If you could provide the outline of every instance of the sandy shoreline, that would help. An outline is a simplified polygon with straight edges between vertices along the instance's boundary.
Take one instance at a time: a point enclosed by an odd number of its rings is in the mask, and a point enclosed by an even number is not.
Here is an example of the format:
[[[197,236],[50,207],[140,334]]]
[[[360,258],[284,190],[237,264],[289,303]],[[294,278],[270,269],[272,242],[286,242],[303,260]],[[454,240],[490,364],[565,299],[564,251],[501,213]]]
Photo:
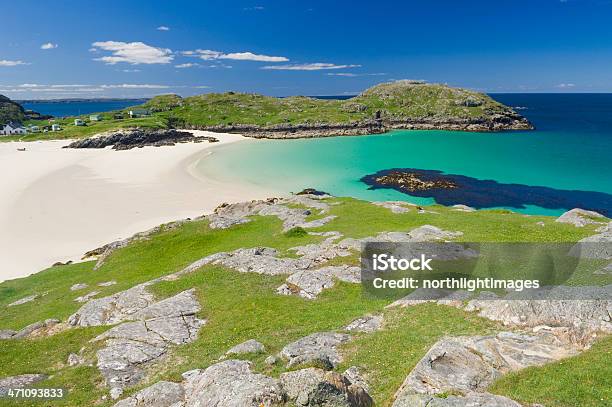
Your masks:
[[[221,203],[263,198],[275,193],[252,186],[224,183],[193,171],[198,161],[213,153],[215,146],[238,142],[245,138],[239,135],[214,133],[220,143],[196,143],[179,144],[173,147],[148,147],[123,151],[83,149],[61,149],[69,141],[19,142],[0,143],[0,170],[3,176],[0,180],[0,281],[23,277],[42,270],[58,261],[79,260],[85,251],[169,221],[202,215],[210,212]],[[193,131],[205,136],[205,131]],[[16,150],[23,147],[27,148],[25,152]]]

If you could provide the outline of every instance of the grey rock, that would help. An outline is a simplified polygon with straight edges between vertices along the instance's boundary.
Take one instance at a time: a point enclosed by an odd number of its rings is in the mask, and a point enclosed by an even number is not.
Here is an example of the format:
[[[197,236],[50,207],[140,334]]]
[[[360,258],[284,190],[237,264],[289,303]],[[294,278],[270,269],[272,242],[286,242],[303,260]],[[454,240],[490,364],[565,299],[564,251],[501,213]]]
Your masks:
[[[94,291],[90,292],[85,295],[77,297],[74,301],[76,302],[83,303],[88,301],[100,293],[99,291]]]
[[[284,295],[290,295],[294,294],[309,299],[314,299],[325,289],[333,287],[335,279],[346,282],[355,283],[360,283],[360,268],[344,265],[340,266],[329,266],[314,270],[302,270],[289,276],[286,283],[277,288],[277,293]]]
[[[13,376],[2,378],[0,378],[0,397],[5,396],[8,390],[12,388],[22,388],[31,386],[31,385],[47,379],[48,376],[43,374],[22,374],[24,375]]]
[[[38,298],[38,296],[37,294],[33,294],[20,299],[9,304],[8,303],[8,307],[11,307],[21,305],[32,301]]]
[[[237,355],[255,353],[253,354],[261,353],[265,353],[265,346],[256,340],[250,339],[231,348],[226,352],[226,355]]]
[[[409,231],[409,235],[412,241],[428,241],[447,240],[456,238],[463,235],[463,233],[458,231],[453,232],[451,231],[446,231],[434,226],[429,225],[425,225]]]
[[[172,345],[181,345],[191,342],[196,339],[199,329],[207,322],[199,319],[194,315],[201,309],[195,297],[195,290],[191,289],[180,293],[174,296],[149,305],[139,310],[132,306],[129,313],[122,311],[114,317],[120,316],[125,320],[133,320],[121,324],[98,336],[94,341],[105,341],[105,346],[97,352],[98,367],[112,391],[129,387],[141,381],[144,376],[147,365],[158,360],[165,355]],[[135,304],[128,300],[126,304]]]
[[[611,319],[612,311],[612,285],[601,287],[592,287],[586,286],[570,287],[560,286],[550,290],[529,291],[522,294],[518,293],[511,293],[502,299],[477,299],[469,301],[465,309],[469,311],[479,311],[480,316],[496,321],[500,321],[508,326],[535,327],[542,325],[557,327],[569,327],[586,334],[602,331],[608,333],[612,332],[612,323]],[[521,299],[521,295],[525,295],[527,299]]]
[[[14,334],[11,339],[18,339],[25,338],[35,333],[40,330],[46,329],[58,324],[60,321],[56,319],[48,319],[43,321],[39,321],[29,325],[23,328]]]
[[[70,316],[68,320],[71,325],[85,327],[89,326],[112,325],[130,319],[130,316],[154,303],[154,296],[145,290],[146,284],[141,284],[127,290],[114,294],[110,296],[92,300],[84,305],[74,314]]]
[[[5,329],[1,329],[3,330],[0,330],[0,340],[9,339],[11,339],[17,332],[17,331]]]
[[[96,284],[100,287],[106,287],[114,285],[115,285],[118,283],[114,280],[110,280],[112,281],[103,282]]]
[[[395,400],[392,407],[522,407],[519,403],[505,397],[486,393],[470,393],[464,396],[457,396],[453,395],[443,398],[430,395],[418,394],[409,394],[405,393]]]
[[[357,319],[353,321],[343,329],[350,331],[369,333],[377,331],[382,329],[383,323],[383,315],[369,315]]]
[[[453,205],[450,207],[454,209],[453,210],[465,212],[472,212],[476,211],[476,209],[472,207],[466,205],[460,204],[455,204],[457,205]]]
[[[321,369],[315,368],[307,368],[281,374],[280,381],[283,389],[286,393],[289,400],[294,401],[297,406],[326,406],[349,407],[368,407],[374,404],[366,391],[360,386],[353,384],[344,376],[336,372],[327,372]]]
[[[184,383],[186,407],[253,407],[282,405],[284,398],[284,393],[281,388],[278,380],[259,374],[253,373],[249,361],[228,360],[213,365],[202,371],[192,371],[184,374],[185,379]]]
[[[76,366],[84,363],[83,359],[80,356],[74,353],[70,353],[67,359],[67,362],[68,366]]]
[[[580,240],[570,249],[570,255],[576,257],[582,258],[612,260],[612,232],[605,231],[598,234],[587,237]]]
[[[442,339],[433,346],[407,377],[396,395],[396,399],[402,399],[404,394],[424,394],[485,392],[487,387],[503,374],[532,366],[539,366],[577,354],[577,349],[559,342],[553,335],[525,335],[508,332],[503,332],[493,336],[456,337]]]
[[[594,274],[605,275],[607,275],[612,274],[612,263],[609,264],[603,268],[594,272]],[[0,337],[1,339],[1,335],[0,333]]]
[[[184,391],[182,385],[178,383],[164,381],[160,381],[115,404],[114,407],[178,407],[183,405],[184,401]]]
[[[343,360],[337,348],[338,346],[347,342],[352,338],[346,334],[330,332],[323,332],[309,335],[285,346],[280,352],[280,356],[288,362],[286,367],[291,367],[307,363],[319,363],[330,369],[334,367]]]
[[[360,369],[356,366],[350,366],[343,374],[351,383],[361,387],[367,392],[369,392],[369,387]]]
[[[385,201],[383,202],[372,202],[372,204],[388,209],[393,213],[398,214],[410,212],[410,208],[415,206],[406,202],[400,201]]]
[[[79,283],[71,286],[70,289],[71,291],[75,291],[87,288],[88,286],[88,284],[84,283]]]
[[[123,395],[124,391],[122,388],[118,387],[114,387],[110,390],[109,394],[112,400],[116,400],[120,398]]]
[[[591,218],[604,218],[604,216],[596,212],[592,211],[584,210],[579,208],[575,208],[564,213],[555,220],[555,222],[562,223],[566,223],[571,224],[577,227],[583,227],[588,224],[594,224],[599,223]]]
[[[267,357],[266,357],[264,361],[265,364],[271,366],[276,364],[277,363],[277,359],[275,356],[271,355]]]

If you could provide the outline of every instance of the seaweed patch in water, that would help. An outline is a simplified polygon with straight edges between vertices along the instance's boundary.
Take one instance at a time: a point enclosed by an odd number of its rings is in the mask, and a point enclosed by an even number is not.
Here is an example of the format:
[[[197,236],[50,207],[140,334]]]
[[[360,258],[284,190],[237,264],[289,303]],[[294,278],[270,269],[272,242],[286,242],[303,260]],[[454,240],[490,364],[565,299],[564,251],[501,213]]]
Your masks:
[[[592,191],[564,190],[540,186],[532,186],[520,184],[506,184],[491,180],[485,180],[454,174],[446,174],[438,170],[425,170],[409,168],[392,168],[362,177],[361,181],[368,185],[370,189],[393,189],[411,196],[433,198],[439,204],[446,205],[465,204],[479,209],[497,207],[509,207],[521,209],[525,209],[527,205],[533,205],[549,209],[565,209],[580,208],[598,212],[607,217],[612,216],[612,195],[605,193]]]

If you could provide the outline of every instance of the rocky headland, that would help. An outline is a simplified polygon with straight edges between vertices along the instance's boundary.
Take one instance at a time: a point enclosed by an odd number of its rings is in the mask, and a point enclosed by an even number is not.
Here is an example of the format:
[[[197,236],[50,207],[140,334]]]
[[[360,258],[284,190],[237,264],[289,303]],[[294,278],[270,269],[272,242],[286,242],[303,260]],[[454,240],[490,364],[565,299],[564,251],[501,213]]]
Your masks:
[[[206,141],[213,143],[219,141],[215,137],[201,136],[197,136],[190,132],[171,129],[136,129],[119,130],[101,134],[88,138],[75,141],[63,148],[91,148],[98,149],[110,146],[115,150],[126,150],[148,146],[153,146],[157,147],[164,146],[172,146],[178,143],[186,143],[191,142],[198,143]]]

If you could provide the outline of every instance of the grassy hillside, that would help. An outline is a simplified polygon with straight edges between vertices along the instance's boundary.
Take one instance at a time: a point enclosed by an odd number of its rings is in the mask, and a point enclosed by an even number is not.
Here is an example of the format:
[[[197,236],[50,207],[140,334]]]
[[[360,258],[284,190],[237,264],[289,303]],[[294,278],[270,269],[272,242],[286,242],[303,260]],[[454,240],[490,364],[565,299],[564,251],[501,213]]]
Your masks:
[[[0,125],[10,121],[23,121],[25,118],[25,113],[23,108],[18,104],[14,102],[7,97],[0,95]]]
[[[377,406],[389,406],[391,398],[405,377],[434,342],[446,335],[470,335],[502,330],[500,325],[458,309],[430,304],[402,309],[385,309],[388,300],[363,296],[359,284],[338,283],[314,300],[276,294],[275,290],[285,277],[238,273],[219,266],[210,265],[180,279],[156,284],[152,288],[159,299],[167,297],[195,286],[202,309],[201,316],[209,321],[193,343],[174,348],[165,361],[149,371],[150,377],[138,389],[161,379],[179,381],[181,372],[196,368],[204,368],[216,362],[228,348],[250,338],[258,338],[272,354],[289,342],[314,332],[337,329],[355,318],[371,312],[384,313],[385,329],[370,335],[360,334],[342,349],[345,359],[338,371],[355,364],[365,367]],[[323,240],[322,236],[283,233],[281,222],[274,216],[256,216],[252,222],[221,230],[209,228],[207,220],[189,222],[175,229],[160,231],[147,240],[136,242],[114,253],[100,269],[93,271],[94,261],[55,267],[29,277],[0,284],[0,328],[18,329],[30,323],[48,318],[65,319],[81,306],[73,298],[83,294],[69,291],[73,284],[86,283],[100,291],[100,298],[154,278],[178,271],[197,259],[213,253],[245,247],[267,246],[277,248],[284,257],[289,255],[288,248]],[[527,216],[499,210],[488,210],[466,213],[439,206],[428,207],[433,213],[418,214],[414,211],[398,214],[367,202],[351,199],[333,198],[329,213],[338,217],[316,231],[338,231],[348,237],[362,238],[384,231],[406,231],[426,223],[448,230],[464,232],[461,241],[497,241],[572,242],[594,233],[595,225],[580,228],[555,222],[553,217]],[[86,356],[93,359],[97,345],[88,341],[109,327],[72,328],[53,336],[34,339],[0,341],[0,377],[28,373],[47,373],[53,377],[40,383],[38,387],[64,387],[70,391],[68,398],[53,402],[56,406],[113,405],[110,401],[98,402],[107,391],[97,368],[85,365],[71,367],[66,364],[67,355],[84,347]],[[502,379],[494,388],[495,393],[508,395],[519,401],[546,402],[547,407],[598,406],[604,397],[610,398],[609,382],[593,380],[594,376],[609,374],[610,339],[604,339],[590,351],[571,361],[528,370]],[[281,365],[269,366],[264,363],[265,355],[248,356],[257,370],[275,376],[284,371]],[[5,305],[31,294],[42,295],[38,300],[15,307]],[[333,261],[354,264],[359,260],[355,255]],[[97,288],[98,283],[116,279],[117,285]],[[604,283],[605,275],[592,279],[595,284]],[[0,406],[10,405],[0,398]],[[571,384],[558,391],[562,383]],[[587,380],[573,380],[576,376]]]

